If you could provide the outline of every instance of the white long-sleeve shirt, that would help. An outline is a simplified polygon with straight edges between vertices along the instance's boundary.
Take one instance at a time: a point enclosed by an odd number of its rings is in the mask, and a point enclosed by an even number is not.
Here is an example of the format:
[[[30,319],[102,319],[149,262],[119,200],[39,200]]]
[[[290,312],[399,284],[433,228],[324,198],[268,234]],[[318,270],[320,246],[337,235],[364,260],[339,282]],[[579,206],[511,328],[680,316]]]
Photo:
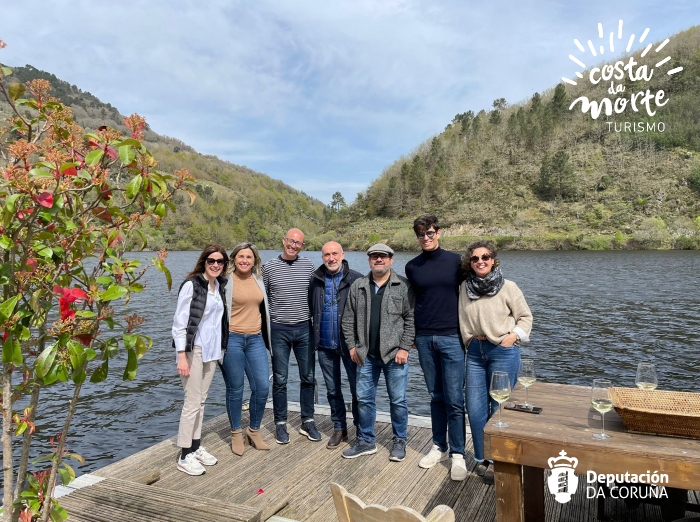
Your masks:
[[[215,280],[215,287],[213,291],[209,285],[205,309],[197,331],[194,345],[202,347],[202,356],[203,362],[207,362],[222,359],[221,341],[222,319],[224,311],[224,305],[219,293],[219,282]],[[193,293],[193,281],[187,281],[182,287],[178,296],[178,302],[173,321],[172,334],[177,352],[186,351],[186,333]]]

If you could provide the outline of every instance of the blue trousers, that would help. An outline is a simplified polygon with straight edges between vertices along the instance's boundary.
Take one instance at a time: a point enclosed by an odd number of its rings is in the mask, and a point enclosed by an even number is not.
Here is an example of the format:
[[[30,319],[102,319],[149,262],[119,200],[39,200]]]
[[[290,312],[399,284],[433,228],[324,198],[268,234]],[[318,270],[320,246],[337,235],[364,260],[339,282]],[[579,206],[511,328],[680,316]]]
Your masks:
[[[261,334],[241,334],[230,332],[227,349],[221,367],[226,387],[226,407],[232,431],[241,429],[242,402],[244,386],[244,372],[247,377],[251,391],[251,396],[249,405],[250,423],[250,428],[257,430],[260,426],[269,392],[268,364],[268,354]]]
[[[450,455],[459,454],[464,456],[465,438],[464,392],[465,360],[465,350],[460,336],[456,334],[447,336],[425,335],[417,336],[415,341],[420,363],[431,399],[431,418],[433,442],[443,452],[448,451],[448,433]]]
[[[385,378],[386,386],[390,402],[390,413],[394,438],[407,440],[408,412],[406,400],[406,392],[409,363],[399,365],[393,360],[385,364],[382,360],[367,356],[364,364],[358,368],[357,377],[357,390],[359,418],[358,438],[366,442],[375,443],[374,425],[376,420],[376,395],[379,376],[383,371]]]
[[[272,330],[271,337],[273,380],[273,404],[274,420],[276,424],[287,423],[287,385],[290,357],[292,350],[294,352],[299,370],[300,384],[300,395],[301,417],[302,422],[314,419],[315,363],[315,355],[310,343],[310,334],[308,326],[291,330]]]
[[[466,402],[474,449],[475,460],[480,461],[484,460],[483,447],[483,430],[489,418],[497,411],[499,406],[497,402],[490,398],[489,391],[491,376],[494,371],[506,371],[510,377],[511,387],[515,385],[520,362],[520,350],[517,345],[509,348],[505,348],[487,341],[481,341],[474,339],[470,342],[467,352],[466,375]]]
[[[346,413],[346,408],[341,386],[342,381],[340,364],[341,360],[347,374],[352,398],[352,409],[353,423],[358,426],[359,420],[358,405],[356,388],[357,370],[357,366],[352,360],[349,355],[342,355],[334,350],[330,350],[319,348],[317,351],[318,360],[324,379],[327,391],[327,397],[331,410],[331,418],[334,424],[334,430],[347,430]]]

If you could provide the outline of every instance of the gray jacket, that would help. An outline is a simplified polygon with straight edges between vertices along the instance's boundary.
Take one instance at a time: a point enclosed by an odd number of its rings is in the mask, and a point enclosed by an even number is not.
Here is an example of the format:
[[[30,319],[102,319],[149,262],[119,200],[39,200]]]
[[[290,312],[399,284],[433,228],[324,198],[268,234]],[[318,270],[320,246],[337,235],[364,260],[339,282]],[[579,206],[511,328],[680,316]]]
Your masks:
[[[268,297],[262,278],[259,278],[253,274],[253,277],[261,290],[263,297],[263,301],[260,308],[262,323],[261,331],[265,345],[269,352],[271,345],[271,324],[269,310]],[[233,274],[229,274],[228,281],[226,288],[226,295],[228,299],[232,300],[233,296]],[[230,311],[231,309],[231,302],[230,300],[226,309]]]
[[[392,270],[383,295],[381,307],[380,346],[380,352],[383,362],[387,363],[394,359],[399,349],[411,350],[415,337],[414,320],[414,306],[415,300],[413,292],[407,280],[397,274]],[[368,275],[355,281],[351,286],[341,324],[344,336],[349,349],[355,348],[360,359],[364,364],[369,348],[369,333],[371,294],[373,283]]]

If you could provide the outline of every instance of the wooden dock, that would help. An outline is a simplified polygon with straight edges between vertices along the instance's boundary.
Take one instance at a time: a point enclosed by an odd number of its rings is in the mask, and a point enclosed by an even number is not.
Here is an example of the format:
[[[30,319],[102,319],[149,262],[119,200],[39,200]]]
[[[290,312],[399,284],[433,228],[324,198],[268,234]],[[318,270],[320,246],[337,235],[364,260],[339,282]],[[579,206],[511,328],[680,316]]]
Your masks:
[[[225,414],[205,424],[202,444],[220,460],[201,477],[191,477],[176,469],[177,450],[174,437],[94,472],[90,475],[114,480],[115,486],[108,486],[109,480],[102,482],[101,496],[95,503],[104,503],[107,487],[125,492],[131,487],[135,506],[143,497],[162,499],[161,506],[177,503],[178,493],[184,501],[193,497],[212,500],[212,505],[242,505],[245,512],[261,511],[260,517],[237,518],[230,514],[228,520],[266,520],[285,521],[331,522],[337,520],[329,486],[330,482],[337,482],[367,503],[376,503],[388,506],[398,504],[410,507],[426,515],[437,505],[446,504],[454,509],[457,521],[495,522],[494,488],[483,484],[473,470],[464,482],[453,482],[449,475],[449,462],[444,462],[429,470],[418,468],[418,461],[430,448],[432,441],[428,418],[412,416],[409,422],[407,456],[402,463],[388,461],[392,432],[387,414],[378,414],[377,433],[378,454],[350,460],[340,457],[345,445],[329,451],[325,444],[333,426],[327,407],[317,406],[316,424],[324,437],[324,442],[312,442],[297,433],[300,423],[298,408],[290,405],[289,429],[291,441],[287,446],[274,443],[274,425],[270,408],[264,415],[262,433],[272,450],[266,452],[248,448],[241,458],[230,452],[230,430]],[[575,495],[567,505],[555,502],[552,495],[546,494],[546,522],[591,522],[596,520],[597,504],[587,500],[583,494]],[[637,522],[662,522],[659,506],[645,505],[627,512],[623,501],[608,499],[606,505],[607,520]],[[90,507],[90,491],[99,489],[97,483],[62,497],[61,502],[69,512],[71,521],[103,521]],[[156,517],[144,513],[143,520],[188,520],[174,511],[171,519],[167,510]],[[160,477],[152,486],[132,482],[149,476]],[[132,520],[117,510],[103,520]],[[690,491],[689,500],[698,504],[700,494]],[[469,437],[467,463],[473,462]],[[222,518],[209,515],[200,520],[218,520]],[[108,497],[118,503],[119,496],[115,493]],[[174,496],[166,495],[163,489],[175,492]],[[244,413],[243,426],[247,425],[247,413]]]

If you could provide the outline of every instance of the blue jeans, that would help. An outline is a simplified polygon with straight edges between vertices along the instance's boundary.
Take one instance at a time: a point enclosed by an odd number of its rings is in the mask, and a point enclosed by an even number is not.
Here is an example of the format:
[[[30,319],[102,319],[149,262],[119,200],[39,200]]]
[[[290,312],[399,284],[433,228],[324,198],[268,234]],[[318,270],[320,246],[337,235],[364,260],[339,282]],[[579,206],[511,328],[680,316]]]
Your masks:
[[[349,355],[342,355],[334,350],[320,349],[317,350],[319,365],[322,371],[327,391],[327,397],[331,410],[331,418],[334,424],[334,430],[347,430],[346,413],[346,408],[341,387],[341,371],[340,367],[341,359],[347,373],[352,399],[352,408],[353,424],[358,425],[359,420],[357,396],[356,390],[357,366],[352,360]]]
[[[498,409],[498,403],[489,397],[489,391],[491,376],[494,371],[504,371],[508,373],[512,388],[515,384],[520,362],[520,349],[517,345],[509,348],[505,348],[487,341],[481,341],[473,339],[469,345],[467,352],[466,375],[466,398],[467,410],[474,448],[474,455],[476,460],[481,462],[484,458],[483,449],[483,430],[488,420]]]
[[[257,430],[260,426],[269,392],[268,363],[268,354],[261,334],[241,334],[230,332],[227,350],[222,362],[221,368],[226,387],[226,407],[232,431],[241,429],[242,402],[244,386],[244,372],[248,379],[251,391],[249,407],[250,421],[250,428]]]
[[[271,337],[273,380],[273,404],[274,420],[276,424],[287,423],[287,385],[290,355],[293,349],[299,370],[300,384],[300,395],[301,417],[302,422],[314,419],[315,364],[315,355],[310,343],[309,326],[292,330],[272,330]]]
[[[374,426],[376,419],[376,398],[377,386],[380,374],[384,372],[387,391],[390,402],[390,413],[394,438],[407,440],[408,410],[406,400],[406,392],[409,363],[399,365],[393,360],[385,364],[382,360],[367,356],[364,364],[357,369],[357,391],[359,420],[358,439],[371,443],[375,442]]]
[[[431,418],[433,438],[433,443],[443,452],[448,451],[448,442],[447,437],[449,433],[449,449],[451,455],[457,454],[464,455],[465,437],[464,393],[463,389],[465,370],[465,350],[460,336],[456,334],[447,336],[427,335],[417,336],[415,340],[420,363],[431,399]]]

